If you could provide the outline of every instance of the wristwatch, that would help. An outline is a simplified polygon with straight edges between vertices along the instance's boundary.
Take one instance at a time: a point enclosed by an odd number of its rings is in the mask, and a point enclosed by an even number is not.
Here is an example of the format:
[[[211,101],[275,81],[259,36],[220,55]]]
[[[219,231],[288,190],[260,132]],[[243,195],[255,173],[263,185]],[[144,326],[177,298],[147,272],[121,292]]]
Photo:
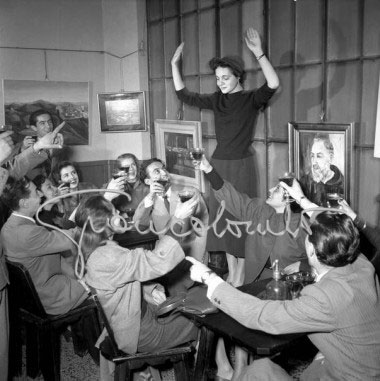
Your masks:
[[[201,277],[201,280],[204,285],[209,278],[210,278],[211,274],[213,274],[213,271],[211,270],[207,270],[209,271],[204,272]]]

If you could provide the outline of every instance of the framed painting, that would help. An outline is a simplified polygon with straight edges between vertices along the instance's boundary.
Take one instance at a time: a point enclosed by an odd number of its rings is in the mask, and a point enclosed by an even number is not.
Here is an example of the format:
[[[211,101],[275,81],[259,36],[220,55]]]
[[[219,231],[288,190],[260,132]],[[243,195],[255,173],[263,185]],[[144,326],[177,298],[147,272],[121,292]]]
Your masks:
[[[145,94],[142,90],[137,92],[107,93],[99,93],[98,98],[101,132],[127,132],[146,131],[146,119],[145,98]]]
[[[154,122],[156,138],[156,151],[157,157],[164,161],[169,172],[173,183],[184,186],[192,186],[204,193],[204,181],[203,172],[194,168],[190,154],[192,148],[202,148],[202,131],[201,122],[194,121],[164,120],[158,119]]]
[[[340,124],[318,123],[306,123],[288,122],[289,142],[289,171],[294,173],[296,177],[299,181],[307,198],[319,205],[327,207],[332,206],[334,199],[344,198],[351,206],[354,201],[352,196],[354,191],[353,144],[354,123]]]
[[[6,125],[11,125],[14,132],[15,141],[21,141],[27,135],[35,133],[30,127],[29,116],[34,112],[41,109],[45,110],[52,116],[54,128],[63,121],[67,122],[61,131],[62,135],[63,134],[65,145],[89,145],[89,82],[83,82],[40,81],[29,80],[3,80],[3,91],[5,122]]]

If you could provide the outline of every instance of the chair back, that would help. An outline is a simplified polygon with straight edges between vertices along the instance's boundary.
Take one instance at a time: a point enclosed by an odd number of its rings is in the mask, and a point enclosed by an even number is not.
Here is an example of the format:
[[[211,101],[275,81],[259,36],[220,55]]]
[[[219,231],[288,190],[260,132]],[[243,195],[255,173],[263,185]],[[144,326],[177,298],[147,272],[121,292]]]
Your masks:
[[[112,356],[114,357],[119,356],[120,352],[117,345],[113,331],[110,325],[106,315],[100,302],[96,291],[93,287],[89,286],[86,284],[89,290],[89,294],[90,296],[94,301],[100,316],[101,324],[105,327],[108,334],[109,339],[107,342],[111,348],[110,348],[112,352]]]
[[[15,262],[8,261],[6,261],[8,269],[10,282],[9,292],[10,302],[17,308],[21,308],[29,312],[42,318],[46,318],[47,315],[36,290],[33,282],[27,269],[22,264]]]
[[[377,250],[376,248],[365,235],[361,231],[360,233],[360,244],[359,249],[367,258],[373,265],[375,267],[375,271],[378,277],[380,278],[380,250]]]

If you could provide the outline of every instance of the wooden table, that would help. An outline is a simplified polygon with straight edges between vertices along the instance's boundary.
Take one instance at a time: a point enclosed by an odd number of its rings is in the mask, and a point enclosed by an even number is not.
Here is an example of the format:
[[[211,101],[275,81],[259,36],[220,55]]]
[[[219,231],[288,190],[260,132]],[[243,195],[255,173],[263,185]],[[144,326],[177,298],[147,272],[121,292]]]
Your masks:
[[[195,369],[194,379],[198,381],[207,381],[207,374],[214,354],[215,346],[215,339],[220,336],[228,338],[237,345],[244,348],[249,352],[261,356],[271,356],[281,351],[286,347],[295,344],[296,341],[306,335],[305,333],[274,335],[268,334],[261,331],[246,328],[231,317],[220,310],[218,313],[201,317],[189,314],[187,316],[200,326],[201,332],[196,366]],[[264,290],[266,285],[270,279],[263,280],[239,287],[242,291],[252,295],[257,295]]]
[[[127,248],[132,249],[136,247],[142,247],[146,249],[151,250],[154,248],[155,244],[158,239],[157,235],[150,232],[146,234],[142,234],[135,230],[131,230],[121,234],[114,234],[114,240],[119,243],[120,246]]]

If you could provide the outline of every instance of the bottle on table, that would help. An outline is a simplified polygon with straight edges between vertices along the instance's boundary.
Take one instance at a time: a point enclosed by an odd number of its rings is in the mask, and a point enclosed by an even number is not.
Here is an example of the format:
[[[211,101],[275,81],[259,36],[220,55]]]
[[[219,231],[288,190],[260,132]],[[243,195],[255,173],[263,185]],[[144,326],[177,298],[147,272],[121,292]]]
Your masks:
[[[273,279],[267,284],[266,289],[266,299],[271,300],[285,300],[289,299],[289,293],[287,283],[281,279],[281,273],[279,267],[278,259],[276,259],[272,266],[273,272],[273,276],[272,274]]]

